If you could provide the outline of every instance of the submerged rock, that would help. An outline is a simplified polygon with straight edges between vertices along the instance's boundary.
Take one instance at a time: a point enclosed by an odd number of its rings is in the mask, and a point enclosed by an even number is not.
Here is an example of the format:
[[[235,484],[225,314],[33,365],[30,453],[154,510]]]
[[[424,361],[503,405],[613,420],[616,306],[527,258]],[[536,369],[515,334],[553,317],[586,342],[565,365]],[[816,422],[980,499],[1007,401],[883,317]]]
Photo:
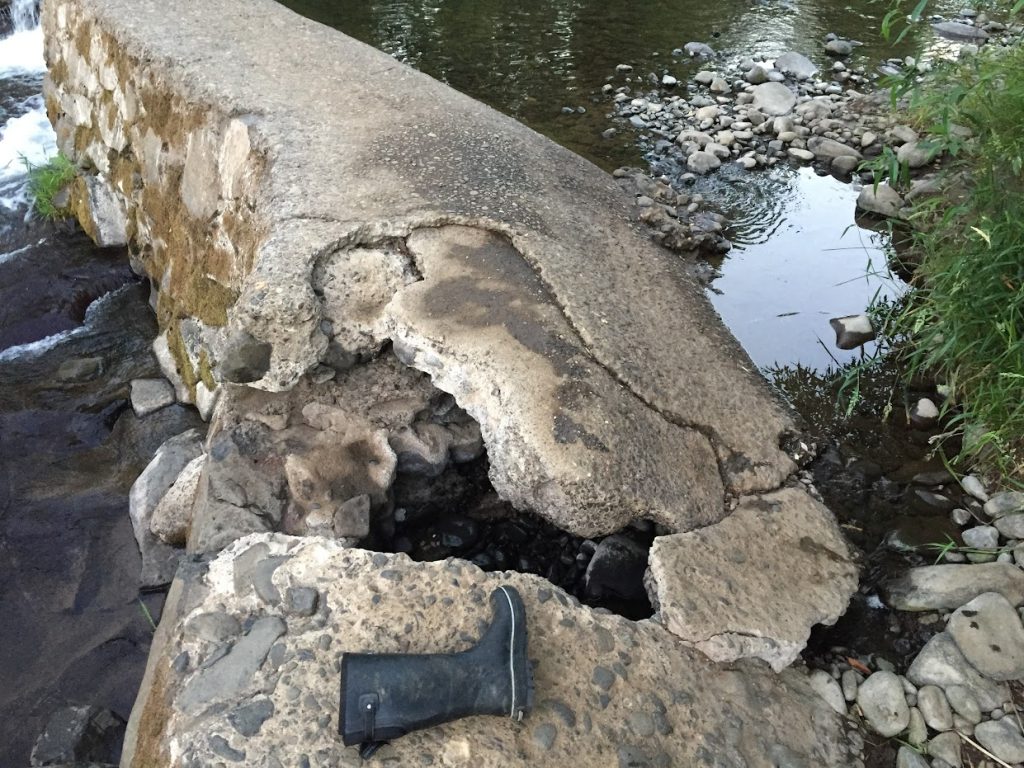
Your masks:
[[[455,762],[485,767],[603,765],[608,755],[625,755],[629,765],[695,765],[712,753],[723,768],[761,764],[767,755],[828,767],[848,766],[854,758],[839,718],[795,670],[776,675],[755,664],[713,665],[653,622],[633,622],[583,607],[538,577],[507,573],[489,575],[463,562],[413,563],[405,557],[349,549],[326,539],[259,535],[235,543],[207,565],[185,564],[172,588],[142,690],[131,718],[122,764],[128,768],[218,763],[225,747],[246,754],[246,764],[260,768],[289,763],[296,744],[323,764],[357,766],[358,748],[342,746],[337,734],[338,659],[344,651],[421,653],[458,651],[471,645],[490,616],[487,594],[500,583],[515,586],[525,601],[537,704],[522,724],[500,717],[469,717],[408,734],[382,748],[378,758],[408,766],[449,754]],[[269,556],[289,556],[273,573],[280,591],[316,582],[321,590],[319,606],[312,616],[271,617],[232,576],[244,552],[261,544]],[[225,655],[182,630],[185,616],[220,609],[253,628]],[[757,738],[735,740],[726,752],[718,746],[733,738],[737,720]],[[232,659],[256,632],[261,640],[239,663]],[[184,651],[192,661],[178,672],[172,664]],[[258,712],[238,714],[249,701],[260,704]]]

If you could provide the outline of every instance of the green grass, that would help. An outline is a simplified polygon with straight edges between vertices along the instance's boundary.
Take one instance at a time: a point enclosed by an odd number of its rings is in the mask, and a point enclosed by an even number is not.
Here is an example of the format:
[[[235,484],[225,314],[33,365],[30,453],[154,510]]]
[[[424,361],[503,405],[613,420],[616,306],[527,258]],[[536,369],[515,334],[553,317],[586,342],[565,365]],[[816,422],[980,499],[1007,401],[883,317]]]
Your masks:
[[[64,210],[56,205],[54,201],[59,192],[76,177],[77,171],[74,165],[62,154],[58,153],[44,164],[35,166],[23,157],[22,161],[28,175],[28,190],[33,202],[33,207],[36,213],[45,219],[56,220],[65,216]]]
[[[944,404],[946,433],[961,442],[958,458],[997,472],[1010,481],[1024,481],[1024,178],[1024,47],[987,51],[941,67],[922,84],[907,80],[896,84],[893,97],[908,99],[912,120],[926,140],[947,154],[945,194],[915,204],[911,218],[913,260],[920,263],[914,275],[911,292],[901,301],[871,308],[889,353],[897,355],[906,381],[921,377],[948,385],[952,395]],[[876,179],[887,178],[896,186],[906,186],[906,171],[884,156],[875,166]]]

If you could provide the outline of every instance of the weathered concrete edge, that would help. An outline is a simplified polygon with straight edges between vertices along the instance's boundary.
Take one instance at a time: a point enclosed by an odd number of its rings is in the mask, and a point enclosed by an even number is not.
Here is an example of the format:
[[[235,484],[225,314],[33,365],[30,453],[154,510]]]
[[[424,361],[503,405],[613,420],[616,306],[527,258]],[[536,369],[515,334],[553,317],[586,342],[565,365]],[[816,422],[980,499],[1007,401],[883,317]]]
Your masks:
[[[258,386],[283,387],[314,363],[321,340],[316,331],[317,306],[308,284],[315,254],[331,246],[305,226],[328,223],[341,227],[353,241],[439,223],[463,223],[503,232],[536,269],[594,357],[646,403],[677,425],[698,429],[714,443],[733,492],[753,492],[775,488],[794,466],[777,444],[793,427],[791,419],[765,388],[755,370],[674,258],[630,229],[621,195],[604,173],[524,127],[365,46],[301,18],[266,0],[240,6],[230,1],[176,8],[169,4],[82,1],[73,5],[115,36],[121,49],[151,75],[155,67],[163,84],[229,123],[216,129],[224,133],[246,129],[252,164],[274,168],[270,174],[250,173],[249,206],[255,205],[261,237],[246,243],[226,280],[230,295],[241,295],[231,318],[259,334],[268,315],[296,330],[275,344],[275,369]],[[337,200],[332,194],[304,194],[296,179],[310,175],[311,157],[323,161],[316,140],[298,149],[284,138],[299,125],[306,98],[288,108],[279,83],[261,92],[263,104],[252,87],[236,89],[235,70],[252,63],[248,49],[229,62],[218,49],[202,49],[211,38],[231,39],[235,25],[257,23],[274,28],[272,39],[262,39],[262,63],[275,62],[274,76],[287,84],[295,63],[277,61],[306,47],[326,43],[346,56],[326,65],[322,93],[343,82],[371,107],[388,108],[379,122],[396,126],[393,135],[417,126],[423,132],[439,121],[450,127],[452,114],[467,125],[468,141],[502,131],[502,139],[524,151],[487,159],[484,177],[546,179],[535,201],[512,213],[516,190],[496,189],[489,205],[441,189],[437,199],[428,199],[405,169],[381,168],[380,149],[390,138],[374,138],[376,158],[367,158],[365,148],[344,148],[338,170],[351,170],[355,162],[373,161],[351,197],[387,198],[387,215],[359,216],[362,200]],[[365,129],[365,116],[349,117],[344,109],[333,114],[351,134]],[[289,302],[274,301],[275,312],[268,313],[266,296],[252,300],[268,287],[282,289]],[[378,87],[372,94],[356,83],[361,66],[375,75]],[[479,171],[480,157],[454,158],[455,172]],[[63,4],[47,3],[48,29],[55,25]],[[131,186],[114,180],[132,209]],[[419,111],[420,127],[402,115]],[[380,95],[379,88],[394,89],[396,98]],[[403,99],[403,112],[394,112],[394,99]],[[608,266],[597,276],[592,268],[595,262]],[[176,35],[160,33],[173,22]],[[384,189],[396,180],[401,193]],[[284,227],[291,231],[287,237],[274,236]]]

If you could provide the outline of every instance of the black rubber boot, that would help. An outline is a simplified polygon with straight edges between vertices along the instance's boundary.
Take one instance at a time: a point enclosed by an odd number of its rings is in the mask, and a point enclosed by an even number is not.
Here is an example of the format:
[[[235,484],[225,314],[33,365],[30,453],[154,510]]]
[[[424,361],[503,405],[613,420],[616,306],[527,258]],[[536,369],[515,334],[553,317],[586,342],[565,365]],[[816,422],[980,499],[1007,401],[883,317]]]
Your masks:
[[[491,593],[493,620],[478,643],[467,651],[449,654],[378,654],[344,653],[341,666],[341,696],[339,730],[345,745],[361,744],[363,757],[368,757],[383,743],[410,732],[471,715],[504,715],[518,721],[531,710],[533,694],[532,672],[527,657],[527,632],[525,608],[516,588],[503,585]]]

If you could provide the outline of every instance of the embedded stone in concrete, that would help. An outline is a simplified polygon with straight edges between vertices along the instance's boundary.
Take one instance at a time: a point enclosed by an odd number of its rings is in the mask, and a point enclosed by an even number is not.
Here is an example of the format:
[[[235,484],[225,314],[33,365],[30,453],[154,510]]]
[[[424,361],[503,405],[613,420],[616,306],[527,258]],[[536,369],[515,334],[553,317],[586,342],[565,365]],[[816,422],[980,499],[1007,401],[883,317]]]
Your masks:
[[[387,307],[397,354],[406,364],[430,374],[433,384],[448,393],[479,423],[490,462],[490,479],[501,497],[521,509],[531,509],[565,529],[584,536],[610,533],[637,519],[651,519],[677,531],[715,522],[725,514],[720,476],[707,470],[717,464],[712,446],[700,432],[676,424],[641,401],[589,355],[583,340],[550,298],[544,282],[520,252],[507,239],[477,228],[446,227],[415,232],[406,241],[423,279],[402,289]]]
[[[1012,604],[999,593],[984,593],[957,609],[950,618],[947,625],[948,632],[971,665],[985,676],[995,680],[1008,681],[1024,677],[1024,629],[1020,617]]]
[[[101,176],[85,175],[76,180],[72,197],[73,205],[85,231],[99,247],[111,247],[124,246],[127,242],[127,216],[122,198],[116,194],[109,181]]]
[[[671,632],[718,662],[747,657],[761,658],[778,670],[793,662],[805,645],[813,625],[834,623],[844,612],[859,577],[848,546],[830,511],[799,488],[786,488],[770,494],[742,499],[735,511],[720,523],[685,533],[656,538],[651,550],[648,591],[662,621]],[[779,584],[799,584],[796,590],[779,590]]]
[[[945,631],[934,636],[925,646],[912,663],[905,676],[917,686],[934,685],[944,689],[953,686],[963,686],[971,692],[984,711],[990,711],[1002,704],[1003,696],[1001,687],[995,682],[986,678],[973,668],[963,655],[950,635]]]
[[[193,429],[172,438],[161,446],[152,460],[133,485],[129,494],[129,511],[135,535],[142,557],[141,584],[145,586],[163,584],[171,581],[182,552],[159,540],[151,528],[153,514],[160,502],[188,464],[203,453],[202,437],[198,430]]]
[[[211,742],[247,753],[246,764],[261,767],[293,764],[296,746],[323,765],[360,766],[357,747],[343,747],[337,735],[338,661],[343,651],[412,653],[451,652],[469,647],[490,618],[489,593],[500,584],[515,586],[525,601],[537,704],[521,724],[502,717],[469,717],[408,734],[382,748],[374,759],[406,766],[435,761],[492,768],[503,766],[603,765],[618,755],[630,765],[698,765],[709,755],[723,768],[777,763],[840,767],[855,760],[841,720],[794,669],[775,676],[762,665],[742,662],[723,667],[712,664],[653,622],[634,622],[586,608],[538,577],[513,573],[487,574],[464,562],[414,563],[405,557],[348,549],[326,539],[260,535],[235,542],[207,566],[184,564],[169,597],[140,695],[132,714],[122,764],[126,768],[214,764],[223,760]],[[288,616],[287,627],[247,590],[236,592],[234,570],[240,556],[255,545],[263,545],[270,557],[288,556],[274,574],[282,590],[316,583],[321,605],[313,616]],[[194,638],[180,622],[186,616],[220,609],[253,628],[225,655],[213,644]],[[381,574],[400,572],[401,591]],[[188,665],[175,672],[173,660],[188,655]],[[240,711],[249,701],[260,706],[256,712]],[[246,646],[243,663],[232,660]]]
[[[1006,598],[1015,606],[1020,606],[1024,601],[1024,571],[1010,564],[999,562],[967,565],[941,565],[912,568],[884,585],[883,596],[889,606],[898,610],[913,611],[926,611],[942,609],[954,610],[965,603],[986,592],[997,592]]]

